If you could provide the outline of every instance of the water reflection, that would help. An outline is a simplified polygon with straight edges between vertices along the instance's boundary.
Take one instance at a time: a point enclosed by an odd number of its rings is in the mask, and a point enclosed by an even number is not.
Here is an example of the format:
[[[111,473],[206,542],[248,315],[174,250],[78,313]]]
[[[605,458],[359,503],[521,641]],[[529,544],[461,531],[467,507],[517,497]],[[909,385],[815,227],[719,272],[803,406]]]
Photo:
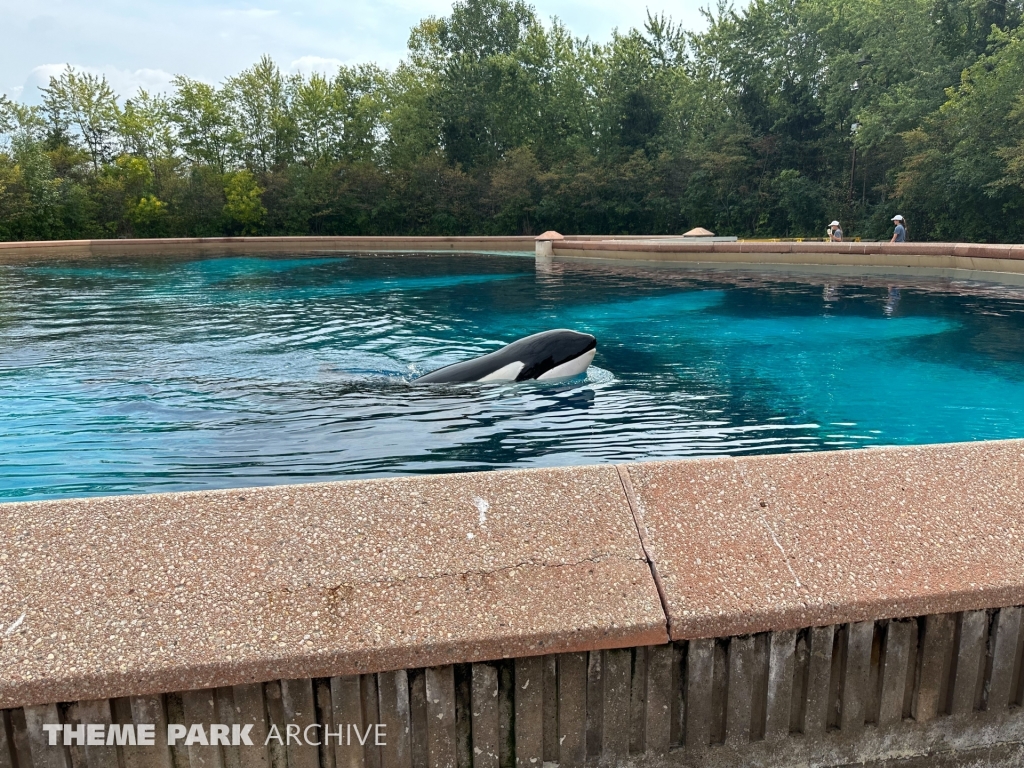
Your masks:
[[[890,285],[888,288],[888,294],[883,312],[888,316],[892,316],[897,309],[900,299],[900,290],[898,287]]]

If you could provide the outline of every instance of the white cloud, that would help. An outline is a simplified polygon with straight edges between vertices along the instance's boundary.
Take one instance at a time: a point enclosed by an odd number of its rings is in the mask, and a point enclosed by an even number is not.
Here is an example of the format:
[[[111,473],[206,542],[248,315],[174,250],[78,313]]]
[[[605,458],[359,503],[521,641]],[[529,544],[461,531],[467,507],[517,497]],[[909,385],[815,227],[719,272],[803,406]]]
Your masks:
[[[272,9],[254,9],[225,9],[220,11],[220,14],[228,18],[237,18],[259,20],[279,15],[280,11]]]
[[[113,90],[123,99],[134,95],[142,88],[153,94],[170,90],[173,75],[162,70],[152,69],[126,70],[115,67],[97,67],[87,66],[76,63],[70,63],[75,70],[105,77]],[[42,102],[40,89],[48,86],[51,77],[59,77],[69,63],[49,63],[37,66],[32,69],[22,86],[18,87],[16,96],[12,94],[12,98],[21,98],[25,103],[36,104]]]
[[[329,58],[317,56],[304,56],[291,62],[287,69],[290,72],[308,76],[314,72],[332,76],[344,62],[336,58]]]
[[[43,64],[35,67],[30,71],[21,88],[21,94],[25,103],[36,104],[41,101],[40,88],[48,86],[50,78],[59,76],[66,66],[65,64]]]
[[[77,67],[105,75],[122,97],[130,96],[140,86],[156,91],[165,88],[173,72],[217,83],[249,66],[266,53],[291,71],[334,71],[339,63],[373,62],[390,68],[404,56],[410,28],[426,16],[450,13],[452,0],[292,0],[279,8],[254,7],[242,0],[176,0],[172,3],[149,0],[48,0],[44,3],[21,0],[0,0],[0,17],[4,22],[4,43],[0,48],[0,91],[30,101],[37,100],[36,86],[45,84],[53,62],[72,62]],[[557,15],[573,32],[600,41],[608,40],[612,29],[641,26],[646,18],[646,6],[615,0],[534,0],[538,15],[545,20]],[[652,11],[668,13],[689,28],[703,26],[697,10],[710,0],[663,0],[651,4]]]
[[[174,74],[158,69],[151,69],[145,68],[132,71],[109,67],[100,69],[115,91],[125,97],[133,95],[142,89],[152,93],[165,92],[171,90],[171,84]]]

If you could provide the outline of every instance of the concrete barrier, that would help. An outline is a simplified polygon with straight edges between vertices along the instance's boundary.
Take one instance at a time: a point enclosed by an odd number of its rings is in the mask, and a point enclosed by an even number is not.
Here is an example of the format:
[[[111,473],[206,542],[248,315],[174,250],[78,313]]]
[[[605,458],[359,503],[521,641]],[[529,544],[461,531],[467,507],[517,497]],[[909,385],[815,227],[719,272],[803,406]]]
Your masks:
[[[496,237],[474,236],[446,237],[336,237],[332,236],[205,238],[123,239],[0,243],[0,263],[14,263],[26,260],[132,256],[173,257],[262,254],[271,255],[346,252],[426,252],[535,253],[541,256],[724,265],[773,265],[929,269],[1024,274],[1024,245],[1003,245],[934,243],[716,242],[696,242],[692,239],[637,236],[576,235],[562,239],[536,240],[532,237]]]
[[[534,252],[534,239],[530,237],[373,237],[296,236],[292,237],[178,238],[78,240],[74,241],[46,241],[0,242],[0,263],[11,263],[30,259],[135,256],[219,256],[265,254],[302,254],[332,252],[362,252],[395,251],[430,252]]]
[[[880,765],[915,757],[951,765],[1019,765],[1024,756],[1024,642],[1019,607],[1024,599],[1024,441],[473,474],[0,505],[0,766],[330,766],[500,768],[533,765]],[[49,744],[47,731],[63,726],[152,725],[154,746],[96,743]],[[165,741],[168,725],[225,726],[252,725],[253,746]],[[383,725],[385,744],[311,744],[294,734],[337,733],[339,727]]]
[[[1024,245],[982,245],[947,243],[886,243],[764,242],[704,243],[604,240],[568,238],[552,244],[553,255],[562,257],[696,264],[826,266],[960,270],[1024,274]]]
[[[0,241],[0,263],[45,258],[78,258],[124,256],[215,256],[261,254],[293,254],[335,252],[460,252],[535,253],[535,238],[531,236],[273,236],[267,237],[150,238],[37,241]],[[607,238],[600,235],[576,235],[573,240],[598,242]],[[648,236],[616,236],[617,241],[648,241]]]

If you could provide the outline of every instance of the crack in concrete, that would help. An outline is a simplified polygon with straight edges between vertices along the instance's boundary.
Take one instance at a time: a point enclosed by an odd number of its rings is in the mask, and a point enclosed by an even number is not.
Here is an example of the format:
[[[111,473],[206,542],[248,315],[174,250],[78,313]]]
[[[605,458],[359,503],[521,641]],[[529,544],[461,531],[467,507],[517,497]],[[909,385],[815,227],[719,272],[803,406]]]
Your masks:
[[[666,627],[671,626],[671,620],[666,592],[659,573],[640,505],[634,491],[625,465],[615,465],[630,510],[634,521],[641,547],[653,579],[665,617]]]
[[[443,578],[452,578],[462,576],[485,576],[494,575],[530,566],[541,568],[570,568],[591,563],[599,563],[611,560],[619,560],[623,562],[648,562],[643,558],[625,557],[615,554],[605,554],[600,556],[559,563],[538,562],[530,560],[522,561],[490,569],[474,569],[454,572],[444,571],[429,575],[421,575],[397,576],[393,578],[346,582],[332,587],[326,587],[325,591],[335,593],[344,588],[396,584],[411,581],[426,581]],[[279,589],[271,591],[284,591]]]
[[[758,516],[761,523],[768,532],[771,539],[782,555],[785,564],[795,582],[796,588],[803,589],[803,586],[791,564],[788,554],[782,544],[762,513],[755,509],[754,511]]]

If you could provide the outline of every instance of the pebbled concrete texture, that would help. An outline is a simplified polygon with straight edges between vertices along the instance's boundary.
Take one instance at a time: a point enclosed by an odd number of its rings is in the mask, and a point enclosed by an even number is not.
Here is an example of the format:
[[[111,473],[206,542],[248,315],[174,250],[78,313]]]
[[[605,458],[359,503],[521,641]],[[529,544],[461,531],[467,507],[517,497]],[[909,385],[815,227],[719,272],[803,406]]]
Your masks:
[[[247,489],[6,504],[0,507],[0,707],[231,685],[272,679],[328,676],[587,649],[666,643],[666,619],[615,467],[580,467]]]
[[[1024,602],[1024,440],[869,450],[482,473],[233,490],[2,504],[0,512],[0,708],[236,685],[280,679],[327,677],[509,658],[664,644],[669,641],[1014,606]]]
[[[885,618],[913,616],[1024,604],[1024,440],[656,463],[630,465],[627,470],[647,551],[653,559],[668,614],[672,639],[711,637]]]

